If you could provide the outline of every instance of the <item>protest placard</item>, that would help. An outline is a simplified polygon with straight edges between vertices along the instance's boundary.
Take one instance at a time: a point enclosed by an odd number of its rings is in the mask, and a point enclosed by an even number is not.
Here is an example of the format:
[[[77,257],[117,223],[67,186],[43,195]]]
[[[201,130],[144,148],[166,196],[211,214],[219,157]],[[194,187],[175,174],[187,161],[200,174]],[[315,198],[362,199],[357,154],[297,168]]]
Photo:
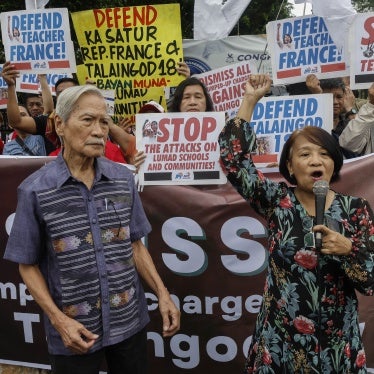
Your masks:
[[[149,90],[153,88],[152,99],[158,101],[159,97],[164,95],[164,86],[174,86],[180,83],[184,78],[177,73],[177,63],[183,59],[183,55],[180,13],[179,4],[169,4],[165,5],[151,5],[117,8],[97,9],[73,13],[72,17],[88,78],[94,79],[99,89],[116,89],[115,115],[128,117],[136,114],[149,97]]]
[[[0,75],[0,109],[3,109],[7,107],[8,89],[8,87],[1,75]],[[3,64],[0,64],[0,74],[2,74],[1,73],[3,69]]]
[[[323,17],[312,16],[297,17],[269,22],[266,27],[267,33],[267,38],[271,56],[273,80],[274,84],[285,84],[303,82],[308,74],[315,74],[320,78],[340,77],[349,75],[348,46],[348,35],[341,35],[343,47],[339,48],[334,42],[327,28]]]
[[[161,105],[166,112],[167,105],[165,96],[163,88],[157,87],[151,87],[143,91],[142,95],[139,101],[129,101],[117,100],[116,96],[117,90],[115,85],[114,88],[110,91],[114,92],[113,112],[111,115],[113,119],[117,122],[120,117],[125,117],[129,119],[131,123],[135,124],[135,115],[141,107],[151,100],[155,101]],[[96,81],[89,77],[86,67],[82,64],[79,65],[77,65],[77,77],[80,84],[85,84],[87,80],[92,81]],[[99,88],[103,91],[107,91],[105,89]],[[116,82],[120,82],[119,78]]]
[[[105,100],[107,108],[107,113],[111,116],[115,115],[114,114],[115,96],[115,90],[100,90]]]
[[[19,79],[17,79],[16,84],[16,92],[36,93],[40,93],[41,90],[39,82],[38,75],[31,73],[26,73],[20,75]],[[57,73],[53,74],[46,74],[46,78],[51,91],[52,95],[55,95],[55,83],[60,79],[66,77],[72,77],[72,74],[68,73]]]
[[[294,130],[300,129],[306,126],[315,126],[320,127],[329,132],[331,131],[333,122],[333,101],[331,94],[320,94],[318,95],[307,95],[275,97],[264,97],[257,103],[250,124],[253,128],[256,134],[257,148],[256,153],[251,156],[258,167],[272,166],[277,160],[285,142]]]
[[[351,58],[350,63],[350,87],[354,89],[367,89],[374,81],[374,13],[357,14],[350,30],[350,54]]]
[[[64,8],[56,8],[54,9],[42,9],[23,11],[4,12],[0,14],[1,29],[6,59],[14,63],[17,69],[26,72],[48,73],[52,70],[57,70],[61,72],[76,72],[74,49],[70,34],[69,17],[68,10]]]
[[[184,60],[188,65],[193,75],[203,73],[210,70],[241,62],[250,62],[255,64],[257,73],[271,73],[271,69],[270,56],[267,49],[266,36],[262,35],[235,35],[223,39],[215,40],[197,40],[187,39],[183,40]]]
[[[219,155],[218,136],[223,127],[225,119],[223,112],[195,112],[193,113],[145,113],[136,115],[136,127],[137,149],[142,150],[146,153],[147,157],[139,172],[139,182],[143,185],[156,185],[219,184],[226,183],[226,178],[219,163]]]
[[[256,74],[256,66],[254,62],[241,62],[220,68],[214,69],[202,74],[194,75],[204,83],[213,101],[215,111],[221,111],[226,113],[226,118],[234,118],[238,110],[245,91],[245,84],[250,74]]]

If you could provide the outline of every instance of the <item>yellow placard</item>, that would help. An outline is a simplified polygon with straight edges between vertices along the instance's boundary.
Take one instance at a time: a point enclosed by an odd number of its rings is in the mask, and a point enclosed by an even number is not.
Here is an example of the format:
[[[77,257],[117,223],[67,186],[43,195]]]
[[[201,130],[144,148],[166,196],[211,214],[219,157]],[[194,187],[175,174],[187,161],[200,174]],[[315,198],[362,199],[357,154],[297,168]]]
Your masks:
[[[182,36],[181,32],[180,9],[179,4],[168,4],[164,5],[151,5],[98,9],[72,13],[73,23],[81,50],[87,77],[95,81],[98,88],[116,90],[115,116],[134,116],[146,100],[164,95],[164,86],[176,86],[184,79],[176,70],[178,62],[183,60]],[[165,100],[163,98],[159,104],[164,104]]]

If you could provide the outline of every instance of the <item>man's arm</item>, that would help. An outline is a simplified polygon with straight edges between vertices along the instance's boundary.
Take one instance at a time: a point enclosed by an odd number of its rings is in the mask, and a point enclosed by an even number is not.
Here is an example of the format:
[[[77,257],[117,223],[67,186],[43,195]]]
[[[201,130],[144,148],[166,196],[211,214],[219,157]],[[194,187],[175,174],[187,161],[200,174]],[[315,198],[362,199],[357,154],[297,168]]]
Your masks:
[[[180,329],[180,312],[177,308],[172,300],[168,291],[164,285],[156,269],[153,261],[147,249],[140,240],[139,240],[132,243],[134,256],[135,265],[138,272],[147,284],[157,295],[159,302],[159,307],[163,322],[163,336],[166,337],[174,335]]]
[[[8,86],[8,93],[7,112],[8,122],[11,127],[32,134],[36,134],[36,125],[34,119],[31,117],[21,117],[18,106],[16,91],[16,79],[19,75],[19,71],[16,70],[14,66],[9,61],[4,64],[2,74],[1,74],[4,80]]]
[[[136,141],[135,136],[129,134],[117,125],[111,121],[109,128],[109,134],[111,139],[118,144],[122,151],[128,163],[129,161],[135,155],[136,151]]]
[[[87,330],[82,324],[67,316],[57,307],[52,298],[49,291],[44,278],[38,266],[39,265],[33,265],[19,264],[19,270],[23,280],[34,299],[48,317],[54,328],[58,331],[61,336],[65,346],[73,351],[73,352],[81,354],[86,353],[93,345],[98,336]]]
[[[371,140],[371,130],[374,126],[374,82],[368,90],[368,102],[361,107],[358,113],[354,119],[351,119],[339,137],[339,142],[340,146],[346,149],[359,154],[363,152]]]
[[[245,92],[240,105],[237,115],[237,117],[242,119],[247,122],[251,120],[253,113],[255,107],[258,101],[270,90],[271,86],[271,80],[269,76],[264,74],[260,74],[256,75],[250,75],[245,85]]]
[[[54,105],[53,98],[47,79],[46,74],[38,74],[38,77],[40,85],[43,103],[44,112],[43,113],[44,115],[48,115],[52,113],[54,109]]]
[[[320,85],[320,82],[316,75],[312,74],[309,74],[306,78],[306,85],[308,89],[311,93],[316,94],[323,93],[323,91]]]

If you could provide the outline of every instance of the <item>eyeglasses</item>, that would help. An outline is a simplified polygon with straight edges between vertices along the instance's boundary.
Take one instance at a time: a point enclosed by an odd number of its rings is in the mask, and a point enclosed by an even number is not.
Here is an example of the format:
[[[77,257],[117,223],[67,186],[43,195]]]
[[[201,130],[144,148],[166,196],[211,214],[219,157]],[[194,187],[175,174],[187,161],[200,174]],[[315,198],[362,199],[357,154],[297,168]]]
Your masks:
[[[313,224],[313,218],[309,216],[306,216],[302,218],[302,222],[303,230],[307,232],[305,233],[304,238],[304,246],[307,247],[315,247],[315,236],[313,230],[312,232]]]

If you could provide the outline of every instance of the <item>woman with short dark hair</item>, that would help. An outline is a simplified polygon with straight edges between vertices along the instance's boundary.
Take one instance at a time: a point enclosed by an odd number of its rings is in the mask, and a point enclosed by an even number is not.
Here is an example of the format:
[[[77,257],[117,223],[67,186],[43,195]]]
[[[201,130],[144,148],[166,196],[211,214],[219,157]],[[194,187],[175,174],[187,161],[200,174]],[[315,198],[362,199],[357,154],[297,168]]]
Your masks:
[[[330,189],[328,184],[338,178],[342,163],[342,156],[338,144],[330,134],[317,127],[306,127],[293,133],[284,146],[280,161],[280,172],[292,186],[266,178],[255,166],[251,158],[256,146],[256,137],[250,122],[255,105],[270,90],[270,78],[264,75],[251,75],[246,83],[244,97],[236,118],[228,121],[220,136],[221,159],[228,174],[228,179],[238,191],[267,222],[269,261],[261,309],[258,315],[245,367],[245,373],[366,373],[365,358],[358,322],[358,303],[355,291],[368,295],[374,295],[374,230],[372,210],[365,199],[341,194]],[[324,224],[316,224],[315,194],[313,190],[316,184],[325,184],[326,201],[323,217]],[[315,232],[321,233],[321,247],[316,245]]]
[[[312,126],[307,126],[300,130],[295,130],[283,147],[279,163],[279,169],[281,173],[288,182],[294,185],[298,183],[293,175],[290,175],[287,165],[291,156],[292,148],[296,140],[300,135],[306,138],[309,142],[321,147],[327,151],[334,162],[334,171],[332,176],[330,182],[336,182],[339,178],[339,173],[343,163],[343,155],[335,140],[328,132],[318,127]]]

